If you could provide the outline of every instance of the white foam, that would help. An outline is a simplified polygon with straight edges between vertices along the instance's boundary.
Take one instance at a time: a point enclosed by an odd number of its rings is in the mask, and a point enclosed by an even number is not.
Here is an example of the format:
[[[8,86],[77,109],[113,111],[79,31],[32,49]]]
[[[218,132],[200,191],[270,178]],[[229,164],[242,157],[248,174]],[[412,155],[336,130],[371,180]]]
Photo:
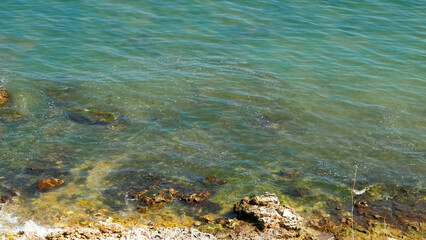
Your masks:
[[[45,228],[39,225],[35,222],[31,220],[26,221],[20,225],[19,217],[15,215],[18,210],[19,206],[17,203],[20,194],[16,192],[16,196],[13,197],[9,203],[2,204],[0,207],[1,208],[0,213],[0,233],[12,233],[17,234],[23,232],[26,234],[30,234],[34,236],[44,237],[50,233],[59,231],[61,229],[53,228]]]
[[[361,190],[359,190],[353,189],[354,194],[357,195],[361,195],[368,191],[368,189],[369,191],[371,187],[372,187],[374,186],[369,186]]]
[[[31,220],[27,220],[29,221],[24,222],[24,224],[13,228],[12,233],[17,234],[20,232],[24,232],[26,234],[30,233],[40,237],[43,237],[53,232],[57,232],[61,229],[51,228],[46,228],[39,225],[35,222]]]
[[[18,217],[16,217],[15,213],[16,213],[19,206],[15,203],[18,201],[19,194],[18,192],[16,197],[15,195],[11,200],[12,204],[8,203],[0,204],[0,233],[8,232],[12,231],[10,226],[14,226],[18,224]]]

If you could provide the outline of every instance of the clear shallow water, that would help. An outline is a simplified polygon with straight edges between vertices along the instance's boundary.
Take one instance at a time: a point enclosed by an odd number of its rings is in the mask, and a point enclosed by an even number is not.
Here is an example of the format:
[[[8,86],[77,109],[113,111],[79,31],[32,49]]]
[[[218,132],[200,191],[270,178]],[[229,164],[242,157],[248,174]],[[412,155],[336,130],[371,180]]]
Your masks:
[[[348,198],[355,163],[359,165],[358,180],[367,184],[396,184],[424,188],[426,136],[426,69],[425,60],[426,4],[422,1],[291,1],[284,3],[277,1],[202,1],[143,1],[88,1],[82,2],[2,1],[0,8],[0,85],[8,90],[14,99],[0,111],[15,111],[25,116],[25,120],[17,123],[0,123],[0,179],[2,192],[14,187],[19,189],[21,212],[30,212],[19,220],[42,218],[37,215],[56,214],[54,204],[59,209],[85,212],[89,209],[135,212],[126,202],[122,193],[128,191],[133,183],[143,181],[145,172],[160,173],[175,182],[213,192],[212,201],[221,205],[218,214],[225,214],[242,196],[265,191],[277,192],[282,198],[304,205],[324,198]],[[126,117],[126,122],[102,126],[78,124],[67,118],[69,108],[93,108]],[[65,186],[41,193],[35,190],[35,184],[40,177],[53,177],[65,179]],[[221,186],[205,186],[201,180],[208,175],[216,175],[229,183]],[[302,174],[286,181],[278,172],[283,169],[298,169]],[[298,198],[287,194],[296,188],[309,189],[309,198]],[[27,168],[40,168],[44,171],[35,173]],[[177,205],[167,210],[179,213]],[[123,192],[110,194],[118,186]]]

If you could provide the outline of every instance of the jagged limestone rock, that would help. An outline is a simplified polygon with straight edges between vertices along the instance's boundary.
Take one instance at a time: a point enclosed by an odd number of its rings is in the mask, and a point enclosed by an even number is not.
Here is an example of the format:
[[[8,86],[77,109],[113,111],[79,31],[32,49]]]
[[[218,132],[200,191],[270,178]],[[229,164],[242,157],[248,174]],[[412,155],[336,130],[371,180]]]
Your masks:
[[[273,193],[266,193],[262,195],[254,195],[250,197],[246,197],[234,206],[234,211],[238,214],[238,218],[242,220],[246,220],[254,222],[262,229],[280,228],[284,228],[288,230],[293,230],[297,231],[301,229],[302,225],[302,218],[296,214],[295,210],[287,205],[281,206],[278,197]]]

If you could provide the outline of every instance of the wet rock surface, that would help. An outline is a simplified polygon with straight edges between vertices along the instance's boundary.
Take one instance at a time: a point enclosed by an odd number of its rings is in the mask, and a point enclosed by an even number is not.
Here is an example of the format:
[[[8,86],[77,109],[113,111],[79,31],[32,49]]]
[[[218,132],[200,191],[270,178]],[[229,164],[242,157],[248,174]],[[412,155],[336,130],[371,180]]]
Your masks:
[[[351,232],[347,230],[352,228],[352,222],[354,225],[354,233],[357,239],[388,239],[384,237],[391,237],[395,239],[417,239],[418,237],[425,228],[426,218],[426,207],[424,199],[425,194],[424,190],[401,186],[383,185],[377,185],[370,188],[362,194],[356,195],[354,199],[354,210],[353,221],[350,212],[351,205],[337,202],[330,202],[327,207],[330,214],[323,215],[319,214],[311,217],[308,224],[311,227],[317,230],[333,234],[336,239],[349,239]]]
[[[0,192],[0,210],[1,210],[3,206],[8,204],[12,201],[14,197],[18,196],[18,193],[16,189],[12,189],[12,190],[7,191],[3,193]]]
[[[394,227],[403,230],[411,230],[420,231],[426,220],[426,203],[423,198],[426,194],[426,191],[422,190],[417,190],[412,187],[399,186],[393,187],[393,195],[392,197],[380,194],[380,192],[384,190],[384,186],[375,186],[364,194],[355,197],[354,203],[357,215],[356,220],[362,223],[362,227],[367,227],[370,220],[381,220]],[[389,188],[385,192],[392,193]]]
[[[47,179],[42,179],[37,182],[37,189],[40,190],[50,189],[63,184],[64,182],[65,181],[57,178],[45,178]]]
[[[10,95],[5,89],[1,88],[0,89],[0,107],[9,101],[11,97],[10,96]]]
[[[288,206],[281,206],[278,197],[272,193],[266,193],[262,195],[255,195],[245,198],[234,206],[234,210],[238,215],[239,219],[256,223],[259,229],[268,231],[277,236],[294,236],[298,235],[298,231],[302,228],[302,220],[300,216],[296,214],[294,210]]]

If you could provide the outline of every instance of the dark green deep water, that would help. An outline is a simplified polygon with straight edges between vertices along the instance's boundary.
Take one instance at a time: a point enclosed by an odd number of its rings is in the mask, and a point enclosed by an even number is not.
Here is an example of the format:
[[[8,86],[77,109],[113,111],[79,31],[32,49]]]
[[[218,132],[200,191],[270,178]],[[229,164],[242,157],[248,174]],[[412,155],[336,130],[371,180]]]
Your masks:
[[[421,0],[405,1],[273,1],[269,0],[249,1],[53,1],[1,0],[0,5],[0,86],[10,91],[13,100],[0,109],[0,117],[8,112],[18,112],[25,117],[15,122],[0,122],[0,194],[16,187],[20,193],[19,207],[30,213],[18,218],[0,211],[0,226],[32,219],[40,210],[53,204],[72,210],[75,203],[83,201],[96,202],[91,208],[120,212],[133,211],[131,203],[125,204],[125,193],[134,184],[142,182],[148,173],[158,173],[173,182],[213,192],[211,201],[220,205],[219,214],[226,214],[235,202],[247,195],[267,191],[275,192],[283,198],[301,205],[327,199],[348,198],[355,164],[358,164],[358,181],[365,186],[379,184],[394,184],[424,189],[426,164],[426,2]],[[72,122],[67,115],[67,110],[76,108],[113,112],[120,119],[109,125],[91,125]],[[35,191],[35,183],[42,177],[60,177],[66,181],[64,186],[45,192]],[[213,174],[229,183],[220,186],[202,184],[202,178]],[[300,174],[287,180],[277,172],[284,169],[297,169]],[[301,198],[288,193],[299,188],[309,191],[309,196]]]

